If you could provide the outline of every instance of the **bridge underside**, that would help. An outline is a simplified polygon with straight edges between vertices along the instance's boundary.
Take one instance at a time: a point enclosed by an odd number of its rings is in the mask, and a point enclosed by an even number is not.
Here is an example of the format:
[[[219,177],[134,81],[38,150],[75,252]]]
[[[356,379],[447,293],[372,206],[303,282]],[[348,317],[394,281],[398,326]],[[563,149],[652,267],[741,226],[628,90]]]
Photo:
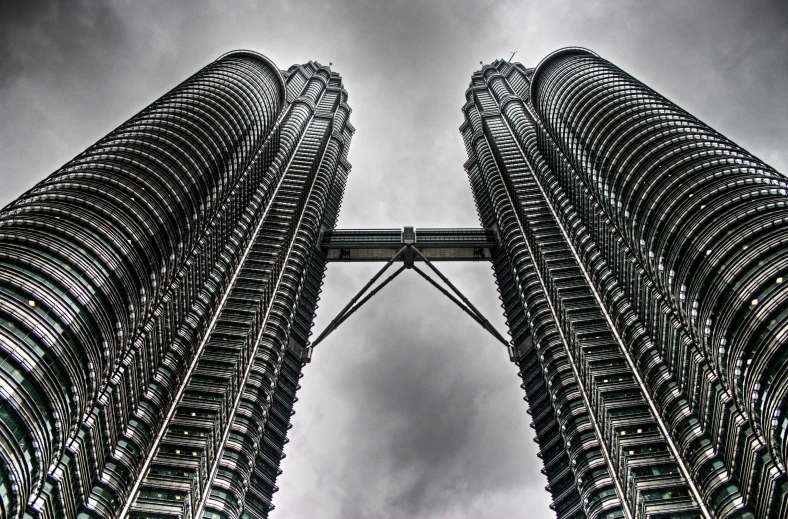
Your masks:
[[[324,230],[319,243],[329,262],[360,262],[383,261],[384,265],[336,316],[310,346],[302,359],[308,362],[313,348],[323,340],[366,302],[406,269],[412,269],[458,306],[475,321],[488,331],[494,338],[509,349],[510,356],[514,355],[511,345],[464,295],[433,263],[439,261],[490,261],[498,242],[497,233],[491,229],[416,229],[411,226],[401,229],[368,229],[346,230],[342,229]],[[397,262],[404,263],[399,268],[371,290],[370,289],[391,265]],[[443,286],[415,265],[417,261],[427,265],[446,286]]]
[[[410,245],[431,261],[490,261],[497,242],[495,232],[490,229],[450,229],[406,227],[402,229],[340,229],[326,230],[323,235],[321,245],[329,262],[357,262],[390,261],[405,245]],[[409,248],[395,260],[409,264],[423,260]]]

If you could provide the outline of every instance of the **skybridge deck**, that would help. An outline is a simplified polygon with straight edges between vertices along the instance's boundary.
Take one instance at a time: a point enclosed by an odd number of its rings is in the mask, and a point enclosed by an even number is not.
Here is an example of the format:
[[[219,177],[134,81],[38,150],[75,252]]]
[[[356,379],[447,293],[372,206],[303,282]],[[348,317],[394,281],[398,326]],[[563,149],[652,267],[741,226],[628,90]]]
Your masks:
[[[405,227],[401,229],[340,229],[326,230],[322,236],[321,247],[325,251],[328,262],[359,262],[390,261],[405,245],[411,245],[430,261],[490,261],[494,250],[497,246],[496,234],[492,229],[432,228],[421,228]],[[409,249],[395,260],[404,262],[423,261]]]

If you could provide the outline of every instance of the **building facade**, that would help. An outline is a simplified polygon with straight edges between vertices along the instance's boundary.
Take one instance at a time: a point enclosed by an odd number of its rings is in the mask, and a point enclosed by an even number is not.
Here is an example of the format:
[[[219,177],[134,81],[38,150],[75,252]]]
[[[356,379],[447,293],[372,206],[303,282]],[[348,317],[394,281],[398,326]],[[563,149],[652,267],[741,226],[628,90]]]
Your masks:
[[[469,156],[466,166],[483,229],[334,230],[349,169],[347,155],[353,132],[342,77],[314,61],[282,71],[263,55],[241,50],[221,56],[0,211],[0,518],[267,518],[302,372],[311,352],[310,333],[326,261],[402,261],[405,265],[341,316],[341,322],[404,268],[434,261],[492,261],[511,336],[508,355],[518,367],[558,518],[788,518],[788,346],[788,251],[785,230],[788,181],[774,170],[588,49],[568,48],[551,54],[534,69],[499,60],[472,75],[461,130]],[[457,297],[446,294],[503,343],[507,342],[453,285]]]
[[[518,366],[558,518],[788,517],[788,486],[785,463],[788,445],[788,287],[782,282],[788,271],[786,178],[709,127],[607,61],[586,49],[568,48],[549,55],[534,69],[499,60],[475,73],[466,95],[462,132],[469,157],[466,167],[483,227],[496,228],[500,238],[493,265],[512,338],[511,358]]]
[[[308,360],[307,342],[326,260],[316,245],[322,227],[334,228],[349,168],[347,152],[354,129],[348,121],[350,110],[340,76],[314,61],[282,72],[270,60],[254,52],[238,51],[220,57],[135,116],[5,208],[0,221],[0,517],[135,518],[265,517],[269,510],[303,363]]]

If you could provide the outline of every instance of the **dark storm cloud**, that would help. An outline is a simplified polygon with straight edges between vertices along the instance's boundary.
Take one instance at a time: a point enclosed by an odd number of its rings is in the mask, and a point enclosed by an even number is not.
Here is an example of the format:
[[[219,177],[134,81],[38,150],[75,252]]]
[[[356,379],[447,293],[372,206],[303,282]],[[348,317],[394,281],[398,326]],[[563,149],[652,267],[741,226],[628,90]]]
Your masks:
[[[0,207],[5,204],[133,113],[133,108],[119,104],[128,100],[115,75],[122,71],[129,72],[124,56],[128,34],[125,24],[112,4],[80,0],[52,2],[4,1],[0,4],[0,139],[2,145],[3,161],[0,176],[6,189],[0,190]]]
[[[40,72],[53,80],[61,81],[75,74],[84,74],[102,64],[96,57],[114,51],[113,47],[122,40],[125,31],[124,26],[112,5],[99,2],[65,1],[4,1],[0,7],[0,87],[6,87],[24,75]]]
[[[479,224],[462,165],[466,157],[458,131],[465,89],[479,61],[489,62],[517,50],[516,59],[531,67],[552,50],[569,44],[588,47],[624,69],[782,171],[788,171],[788,4],[780,1],[747,2],[728,0],[642,2],[638,1],[331,2],[216,2],[3,2],[0,7],[0,206],[12,199],[188,75],[232,48],[252,48],[269,56],[282,68],[311,59],[333,64],[344,79],[357,131],[348,157],[353,165],[340,219],[342,227],[475,226]],[[407,271],[319,346],[303,380],[273,518],[528,517],[534,519],[553,517],[515,368],[495,341],[425,282]],[[374,265],[331,265],[326,280],[316,327],[319,331],[378,267]],[[488,264],[449,265],[444,269],[501,331],[504,323]]]

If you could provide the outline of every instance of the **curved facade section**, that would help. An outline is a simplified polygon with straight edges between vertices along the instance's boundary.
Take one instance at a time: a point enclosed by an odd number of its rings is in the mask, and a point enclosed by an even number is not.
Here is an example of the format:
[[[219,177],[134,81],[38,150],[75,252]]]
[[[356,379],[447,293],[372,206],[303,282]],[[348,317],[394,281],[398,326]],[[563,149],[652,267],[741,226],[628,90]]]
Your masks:
[[[286,99],[286,86],[285,79],[275,63],[266,56],[258,52],[247,49],[240,49],[228,52],[220,56],[216,61],[220,61],[230,59],[248,59],[250,58],[258,60],[264,67],[276,73],[276,76],[278,84],[278,97],[283,100]]]
[[[783,343],[788,321],[784,309],[788,303],[788,290],[782,282],[788,263],[785,244],[788,180],[704,124],[604,60],[593,56],[563,55],[547,64],[535,81],[534,105],[556,142],[599,199],[607,202],[602,206],[667,299],[722,385],[729,391],[759,437],[767,446],[782,473],[788,447],[788,357]]]
[[[250,221],[254,222],[236,271],[228,286],[223,304],[216,310],[214,323],[206,330],[193,367],[184,377],[179,394],[148,455],[149,464],[137,479],[140,483],[127,501],[130,518],[163,517],[265,517],[272,508],[277,476],[303,364],[309,359],[309,337],[326,260],[316,243],[322,227],[333,227],[349,165],[344,160],[353,130],[347,120],[350,110],[339,101],[348,99],[339,75],[312,61],[288,71],[285,87],[293,96],[275,131],[279,138],[258,191],[261,198],[268,192],[268,200]]]
[[[285,102],[279,71],[260,59],[244,55],[228,55],[201,70],[6,207],[0,215],[0,344],[4,360],[0,370],[2,413],[0,424],[0,477],[5,515],[18,518],[29,505],[38,511],[54,506],[47,489],[59,484],[50,480],[73,455],[66,452],[66,444],[99,441],[99,449],[115,449],[115,424],[101,437],[89,441],[91,417],[106,421],[107,403],[111,403],[110,421],[126,427],[143,390],[139,372],[155,368],[163,359],[141,357],[139,350],[145,326],[151,326],[164,304],[176,313],[186,314],[196,295],[192,284],[194,253],[199,249],[225,246],[206,234],[228,207],[228,197],[238,197],[238,187],[270,133]],[[60,514],[69,515],[70,504],[60,505]]]
[[[534,98],[537,81],[536,77],[541,77],[543,70],[552,62],[558,59],[570,56],[588,56],[599,57],[597,54],[590,50],[582,47],[565,47],[552,52],[549,54],[539,62],[528,78],[529,92],[530,98]]]
[[[714,516],[782,517],[787,512],[785,458],[786,357],[779,344],[788,324],[781,310],[788,295],[783,289],[786,180],[780,174],[611,64],[585,49],[569,48],[555,52],[542,61],[529,79],[526,69],[498,62],[495,66],[513,87],[506,91],[496,73],[485,69],[487,81],[532,167],[543,192],[616,330],[648,397],[653,400],[675,451],[687,468],[684,474],[698,490],[696,496]],[[527,97],[516,86],[530,80]]]
[[[499,212],[492,186],[483,184],[484,170],[499,171],[528,254],[509,252],[494,264],[514,345],[510,355],[519,368],[541,450],[559,518],[574,516],[564,500],[567,486],[551,468],[568,460],[574,471],[578,438],[594,439],[605,462],[597,477],[611,482],[620,506],[601,512],[586,501],[586,476],[575,475],[572,487],[580,498],[583,515],[620,514],[629,517],[783,517],[788,511],[788,484],[783,461],[786,453],[785,412],[788,365],[781,342],[788,326],[784,313],[785,227],[785,179],[731,142],[587,49],[565,48],[550,54],[534,70],[500,60],[474,74],[463,110],[466,120],[461,129],[469,156],[466,167],[484,227],[498,226],[504,243],[503,226],[489,218]],[[573,384],[586,410],[588,428],[564,420],[568,391]],[[532,263],[532,282],[507,272],[507,262]],[[543,417],[549,408],[561,430],[559,443],[551,435]],[[562,353],[573,373],[560,381],[556,353]],[[558,335],[557,349],[550,351],[544,325],[551,322]],[[493,161],[485,167],[479,145],[483,140],[492,151]]]

